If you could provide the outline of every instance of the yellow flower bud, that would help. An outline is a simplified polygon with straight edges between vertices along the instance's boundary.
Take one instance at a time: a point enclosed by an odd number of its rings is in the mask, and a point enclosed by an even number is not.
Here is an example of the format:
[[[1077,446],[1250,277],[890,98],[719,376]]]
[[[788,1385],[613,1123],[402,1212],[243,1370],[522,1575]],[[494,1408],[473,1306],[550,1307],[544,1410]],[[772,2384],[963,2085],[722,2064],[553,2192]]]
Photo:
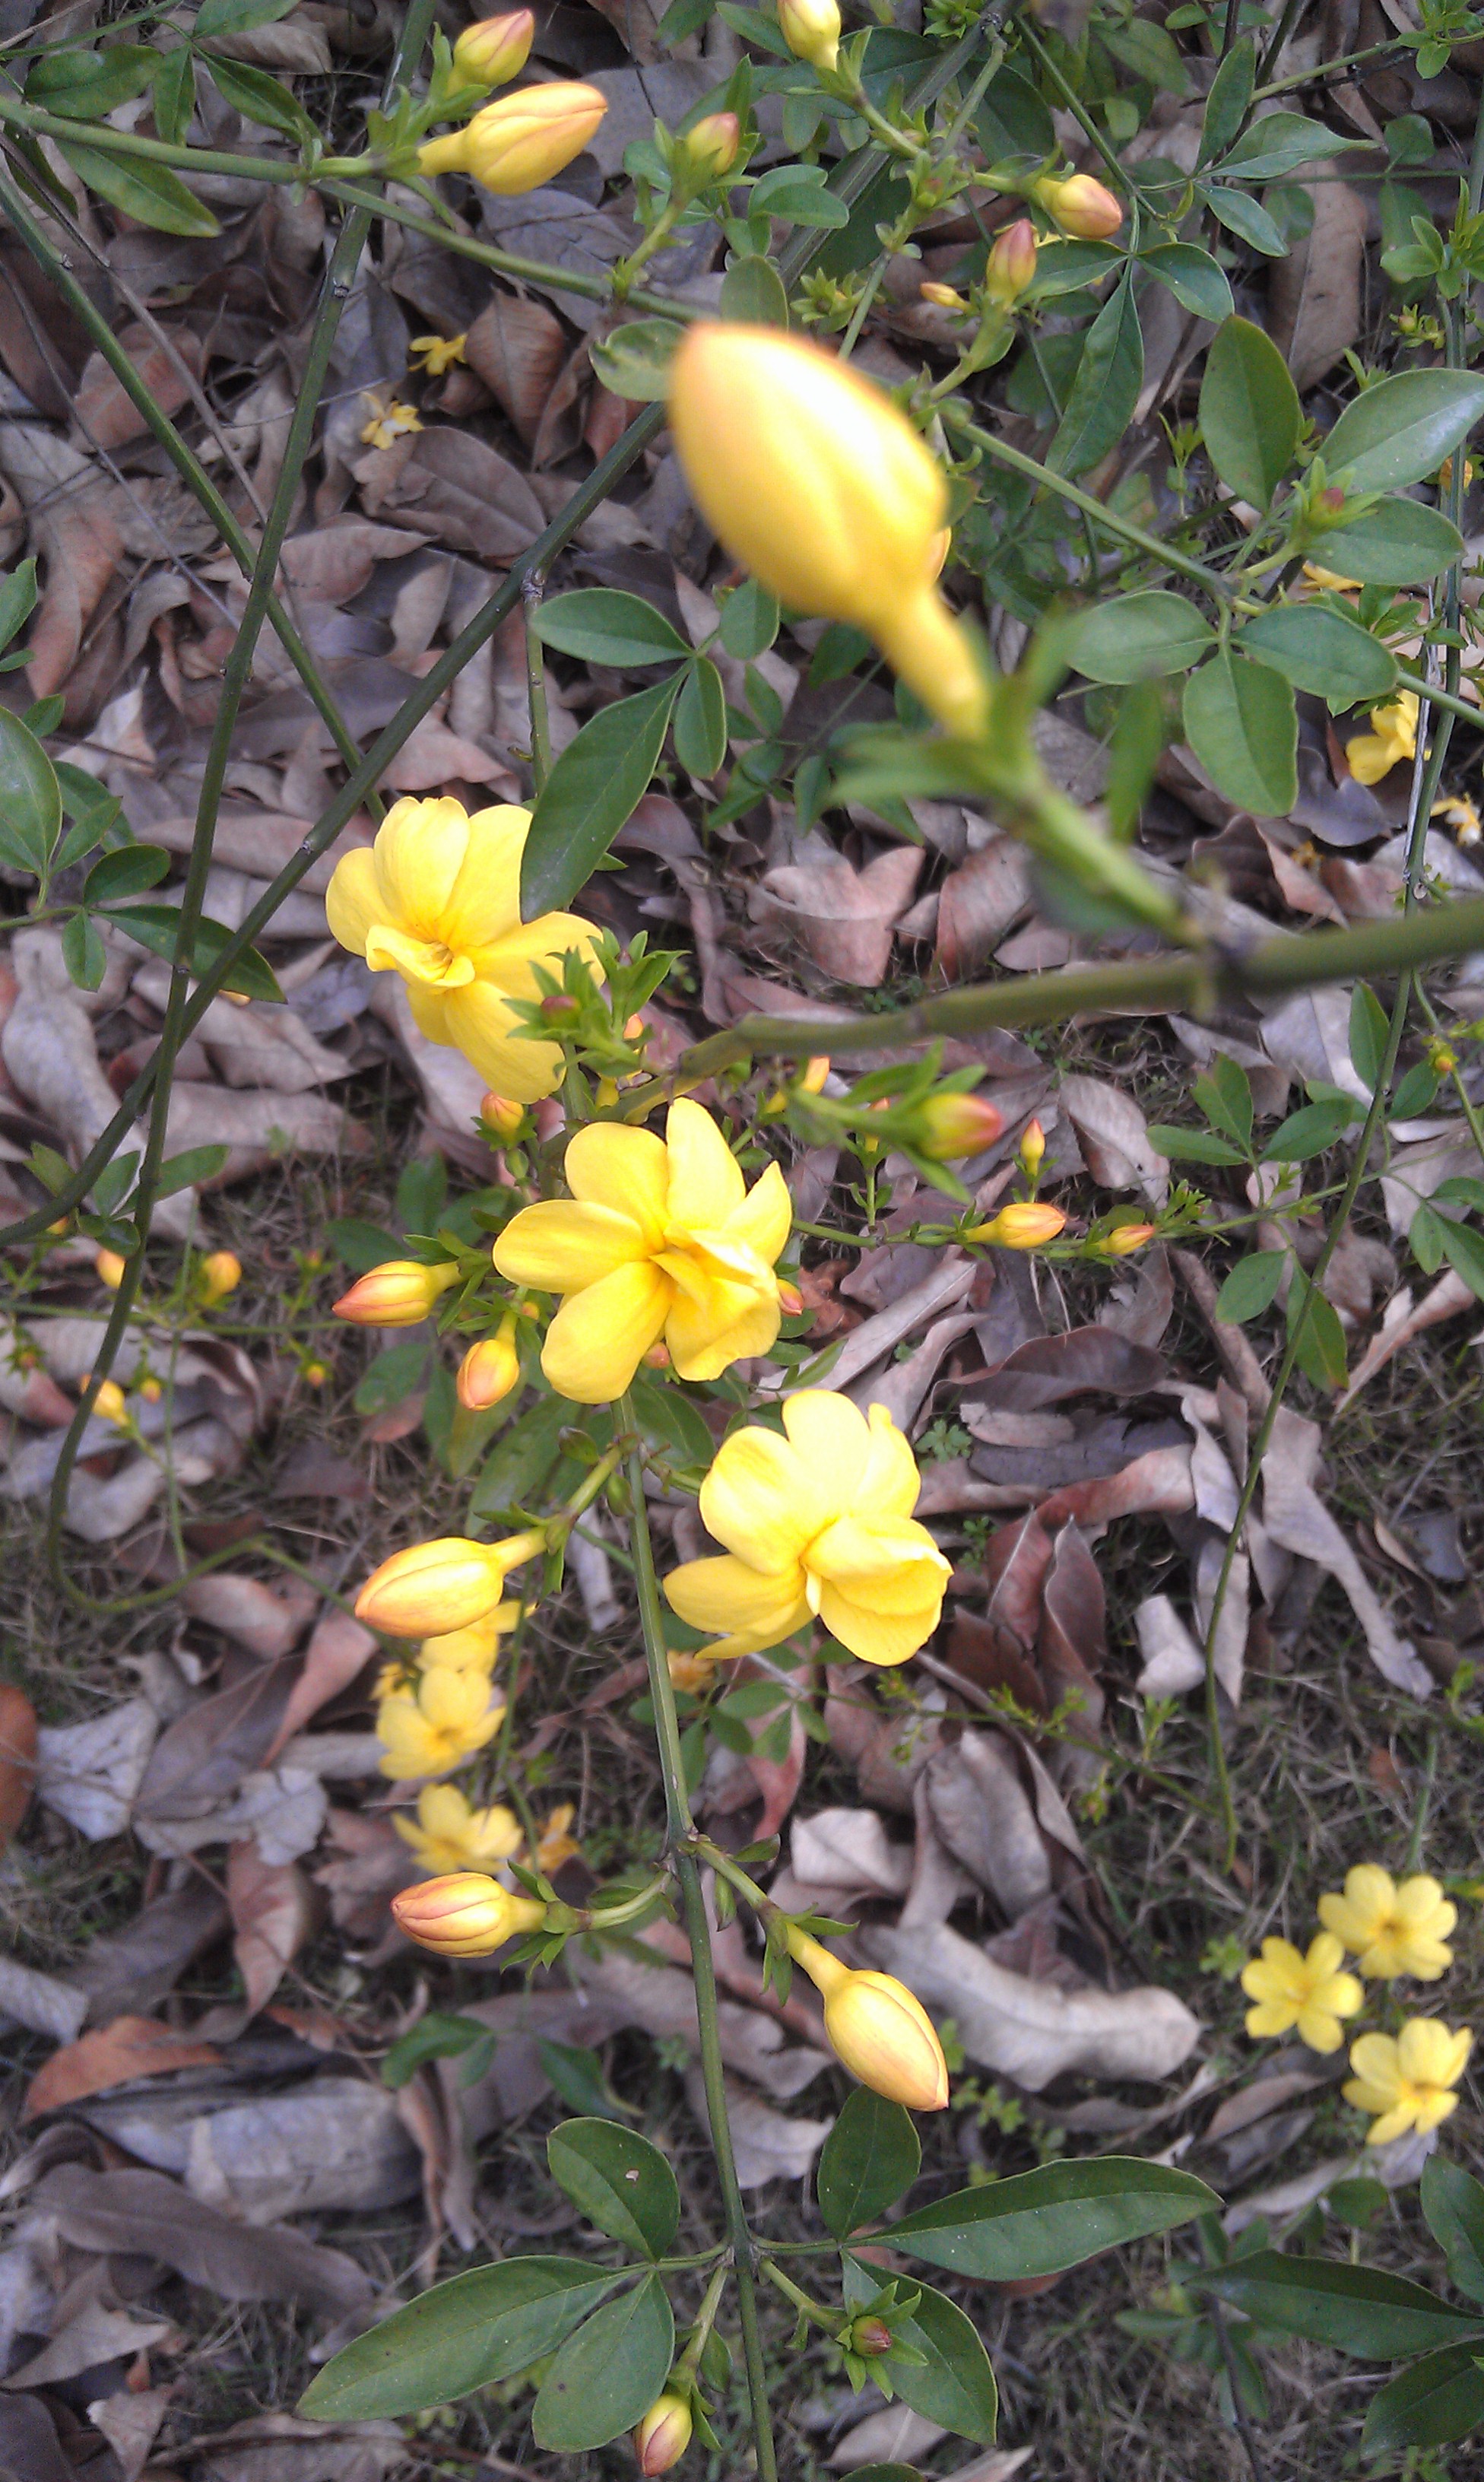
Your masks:
[[[968,313],[970,305],[962,296],[950,285],[933,280],[922,282],[919,288],[920,298],[937,306],[961,313]]]
[[[362,1277],[333,1306],[333,1314],[349,1322],[380,1328],[412,1327],[428,1317],[442,1293],[458,1281],[459,1269],[453,1261],[434,1266],[412,1261],[385,1261]]]
[[[930,2110],[945,2108],[949,2099],[947,2063],[935,2028],[918,1998],[896,1978],[875,1970],[851,1970],[807,1935],[790,1926],[785,1933],[790,1953],[822,1994],[826,2036],[843,2063],[865,2086],[912,2109]]]
[[[1082,239],[1107,239],[1118,231],[1124,220],[1123,209],[1110,192],[1089,174],[1080,173],[1062,178],[1044,174],[1032,184],[1030,194],[1064,233]]]
[[[221,1250],[211,1254],[203,1260],[198,1271],[198,1279],[203,1299],[209,1305],[219,1302],[232,1293],[241,1282],[243,1270],[240,1261],[231,1251]]]
[[[778,1285],[778,1298],[780,1309],[786,1317],[801,1316],[804,1307],[803,1297],[799,1288],[788,1281],[780,1280]]]
[[[820,1055],[809,1058],[798,1081],[800,1087],[805,1093],[818,1094],[822,1090],[830,1072],[831,1063],[829,1055]]]
[[[721,178],[735,165],[741,138],[740,122],[736,114],[725,112],[707,115],[677,142],[686,172],[691,180],[702,184]]]
[[[1018,1151],[1018,1159],[1028,1178],[1034,1182],[1046,1153],[1046,1137],[1038,1119],[1031,1118],[1023,1133]]]
[[[546,1907],[538,1900],[514,1894],[485,1874],[464,1871],[430,1880],[392,1897],[391,1910],[399,1927],[412,1940],[439,1954],[453,1958],[490,1955],[515,1936],[539,1928],[546,1919]]]
[[[525,1118],[524,1106],[510,1098],[489,1092],[483,1096],[480,1108],[480,1117],[486,1129],[508,1143],[518,1134]]]
[[[544,1534],[536,1530],[487,1545],[463,1538],[442,1538],[410,1546],[391,1556],[375,1571],[356,1599],[355,1614],[363,1623],[391,1636],[426,1638],[465,1628],[482,1621],[503,1601],[506,1575],[544,1547]]]
[[[794,56],[820,69],[832,71],[836,66],[843,21],[835,0],[778,0],[777,13],[781,34]]]
[[[668,2472],[685,2452],[692,2434],[692,2415],[689,2399],[667,2391],[660,2396],[633,2432],[633,2444],[640,2474],[648,2478]]]
[[[159,1402],[163,1395],[162,1382],[152,1376],[147,1376],[138,1381],[138,1392],[144,1401],[151,1403]]]
[[[1012,307],[1034,280],[1038,243],[1033,225],[1028,219],[1021,218],[1002,230],[989,253],[985,277],[985,291],[989,299],[1005,308]]]
[[[498,196],[523,195],[548,182],[586,147],[607,111],[607,98],[594,87],[581,83],[555,82],[526,88],[483,107],[462,130],[422,145],[417,167],[425,175],[459,171]]]
[[[91,1411],[100,1418],[119,1426],[126,1424],[128,1417],[126,1402],[122,1388],[113,1379],[106,1379],[100,1384]]]
[[[1105,1237],[1102,1246],[1106,1254],[1116,1257],[1130,1255],[1141,1249],[1155,1236],[1157,1227],[1151,1223],[1120,1226]]]
[[[507,1314],[496,1335],[483,1339],[470,1347],[460,1365],[456,1385],[458,1403],[470,1412],[486,1411],[498,1405],[520,1383],[520,1359],[514,1343],[515,1322],[513,1311]]]
[[[920,1122],[922,1134],[914,1140],[918,1151],[931,1161],[944,1161],[975,1155],[993,1144],[1004,1130],[1003,1115],[990,1102],[967,1092],[930,1096],[922,1107]]]
[[[1064,1211],[1048,1202],[1010,1203],[1000,1210],[992,1220],[969,1229],[964,1238],[986,1245],[1018,1250],[1029,1250],[1048,1243],[1059,1233],[1067,1220]]]
[[[317,1390],[323,1387],[328,1381],[330,1373],[327,1365],[321,1360],[311,1360],[302,1365],[301,1376],[308,1386]]]
[[[125,1271],[126,1261],[117,1253],[106,1248],[100,1248],[96,1253],[93,1263],[95,1274],[102,1282],[111,1289],[117,1290],[121,1282]]]
[[[455,70],[465,85],[481,85],[491,89],[508,84],[526,65],[534,36],[534,17],[531,9],[524,9],[484,19],[463,29],[454,45],[453,59]]]
[[[723,545],[785,603],[810,615],[848,622],[872,636],[904,682],[953,732],[972,737],[982,730],[987,717],[988,688],[974,644],[935,586],[946,544],[947,483],[941,468],[909,421],[872,383],[812,342],[771,328],[700,322],[690,330],[672,363],[669,397],[673,436],[693,499]]]

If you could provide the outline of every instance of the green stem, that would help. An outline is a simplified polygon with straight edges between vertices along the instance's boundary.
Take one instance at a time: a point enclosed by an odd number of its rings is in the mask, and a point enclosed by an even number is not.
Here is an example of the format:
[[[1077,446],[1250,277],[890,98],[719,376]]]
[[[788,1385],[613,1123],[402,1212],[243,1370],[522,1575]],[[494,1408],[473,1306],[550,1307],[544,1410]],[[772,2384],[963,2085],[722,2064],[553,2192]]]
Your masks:
[[[757,2306],[756,2252],[737,2174],[730,2130],[719,2029],[718,1993],[701,1876],[690,1840],[695,1835],[686,1784],[684,1754],[664,1633],[663,1609],[646,1512],[642,1452],[636,1444],[628,1459],[631,1541],[649,1686],[665,1801],[667,1835],[691,1952],[702,2072],[715,2157],[723,2197],[735,2274],[760,2482],[777,2482],[777,2469]],[[628,1394],[619,1400],[618,1420],[623,1430],[638,1434],[634,1410]]]
[[[680,2360],[676,2366],[678,2371],[691,2377],[696,2373],[715,2322],[729,2270],[724,2262],[715,2270],[709,2282],[694,2322]]]
[[[1123,192],[1130,195],[1136,208],[1138,203],[1136,187],[1105,135],[1092,119],[1081,100],[1061,70],[1050,50],[1023,13],[1020,22],[1021,39],[1057,91],[1064,104]],[[1237,4],[1236,0],[1229,0],[1229,8]]]
[[[539,572],[532,571],[522,581],[525,650],[531,738],[531,761],[534,800],[538,802],[547,782],[551,762],[548,710],[544,675],[544,648],[536,627],[545,585]]]
[[[512,252],[464,234],[433,217],[421,214],[385,196],[375,201],[373,213],[415,232],[460,256],[520,281],[547,286],[601,303],[611,300],[612,289],[608,280]],[[636,286],[626,297],[629,308],[681,322],[690,321],[704,314],[694,305]],[[362,207],[368,202],[352,185],[318,180],[313,185],[339,203]]]

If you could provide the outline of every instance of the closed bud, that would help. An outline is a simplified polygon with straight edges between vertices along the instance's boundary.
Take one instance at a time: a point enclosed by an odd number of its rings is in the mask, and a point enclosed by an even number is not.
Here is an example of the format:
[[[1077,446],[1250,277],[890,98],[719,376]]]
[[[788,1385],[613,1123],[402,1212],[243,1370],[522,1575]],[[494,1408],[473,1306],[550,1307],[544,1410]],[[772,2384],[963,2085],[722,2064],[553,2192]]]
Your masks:
[[[547,1910],[540,1901],[512,1893],[493,1878],[478,1872],[457,1872],[425,1882],[391,1898],[391,1912],[404,1934],[440,1955],[457,1958],[490,1955],[512,1938],[543,1926]]]
[[[1018,1159],[1028,1177],[1033,1182],[1037,1176],[1046,1152],[1046,1136],[1038,1119],[1032,1119],[1028,1123],[1022,1135],[1018,1154]]]
[[[229,1296],[240,1285],[243,1271],[240,1261],[232,1252],[223,1250],[210,1254],[202,1262],[198,1272],[198,1279],[203,1299],[209,1306]]]
[[[323,1388],[328,1381],[330,1374],[328,1366],[320,1360],[310,1360],[302,1365],[300,1375],[307,1386],[316,1390]]]
[[[780,30],[793,55],[820,69],[832,71],[836,66],[842,28],[841,14],[835,0],[778,0],[777,13]]]
[[[929,279],[919,286],[920,298],[933,305],[967,315],[970,306],[966,300],[952,286]]]
[[[790,1925],[785,1933],[791,1954],[822,1994],[826,2036],[844,2065],[868,2088],[913,2110],[932,2110],[946,2107],[949,2098],[947,2064],[936,2030],[918,1998],[895,1977],[875,1970],[853,1970],[829,1954],[818,1941]]]
[[[669,2470],[684,2454],[692,2434],[692,2416],[689,2398],[667,2392],[660,2396],[636,2428],[632,2440],[640,2474],[647,2477],[658,2476]]]
[[[99,1386],[91,1410],[99,1418],[119,1426],[125,1424],[128,1418],[126,1402],[122,1388],[113,1379],[105,1379]]]
[[[1014,306],[1034,279],[1038,246],[1034,227],[1028,219],[1021,218],[1001,232],[989,253],[985,277],[985,291],[989,299],[1005,308]]]
[[[1067,1221],[1064,1211],[1046,1202],[1010,1203],[1001,1209],[993,1219],[970,1229],[964,1238],[989,1246],[1018,1250],[1029,1250],[1050,1242],[1060,1232]]]
[[[145,1402],[154,1403],[161,1401],[163,1394],[163,1386],[161,1381],[152,1376],[146,1376],[138,1382],[138,1392]]]
[[[547,183],[586,146],[607,110],[607,98],[593,86],[561,81],[526,88],[482,108],[464,129],[424,144],[418,151],[418,170],[426,175],[459,171],[497,196],[523,195]]]
[[[914,1141],[918,1151],[932,1162],[971,1156],[992,1145],[1003,1131],[1003,1115],[990,1102],[967,1092],[930,1096],[922,1106],[919,1124],[922,1132]]]
[[[515,1322],[513,1313],[507,1313],[496,1335],[474,1344],[465,1355],[458,1370],[456,1386],[458,1403],[470,1412],[487,1411],[501,1403],[520,1382],[520,1360],[514,1343]]]
[[[804,1307],[803,1296],[798,1287],[786,1281],[780,1280],[777,1285],[777,1292],[780,1308],[785,1316],[794,1317],[801,1315]]]
[[[372,1269],[333,1305],[334,1315],[349,1322],[379,1328],[398,1328],[415,1326],[429,1316],[442,1293],[458,1281],[459,1270],[453,1261],[433,1266],[412,1261],[390,1260]]]
[[[126,1262],[117,1253],[106,1248],[100,1248],[96,1253],[93,1263],[95,1274],[102,1282],[111,1289],[117,1290],[122,1281]]]
[[[456,41],[453,54],[454,68],[464,84],[494,88],[508,84],[526,66],[534,35],[534,18],[532,10],[524,9],[485,19],[464,29]]]
[[[515,1139],[525,1119],[525,1107],[509,1098],[488,1091],[482,1097],[480,1108],[480,1117],[485,1128],[493,1135],[506,1142]]]
[[[541,1017],[549,1023],[559,1025],[574,1022],[581,1013],[578,1001],[568,993],[549,993],[539,1003]]]
[[[830,1072],[831,1063],[829,1055],[817,1055],[808,1060],[798,1083],[804,1092],[817,1095],[822,1090]]]
[[[543,1547],[545,1535],[535,1531],[485,1545],[464,1538],[442,1538],[410,1546],[385,1560],[373,1573],[356,1599],[355,1616],[368,1625],[395,1637],[423,1639],[463,1629],[482,1621],[503,1599],[506,1575]]]
[[[1158,1227],[1151,1223],[1119,1226],[1105,1237],[1103,1247],[1106,1254],[1115,1257],[1130,1255],[1145,1246],[1155,1235]]]
[[[1083,239],[1107,239],[1119,230],[1124,221],[1123,208],[1109,191],[1091,175],[1080,173],[1062,178],[1044,174],[1031,185],[1031,195],[1065,234]]]
[[[863,2315],[853,2322],[845,2340],[848,2349],[861,2357],[872,2358],[889,2352],[894,2341],[891,2331],[881,2319]]]
[[[707,115],[677,142],[677,150],[690,179],[702,185],[722,177],[731,170],[737,159],[742,132],[737,115],[726,112]]]

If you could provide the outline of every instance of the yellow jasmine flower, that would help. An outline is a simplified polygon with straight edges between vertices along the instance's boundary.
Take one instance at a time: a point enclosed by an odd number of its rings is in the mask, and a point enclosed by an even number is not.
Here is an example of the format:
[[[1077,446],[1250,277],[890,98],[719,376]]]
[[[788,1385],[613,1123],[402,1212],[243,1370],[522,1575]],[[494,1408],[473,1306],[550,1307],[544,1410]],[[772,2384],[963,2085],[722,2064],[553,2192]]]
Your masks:
[[[534,1866],[543,1876],[551,1877],[567,1861],[579,1855],[582,1847],[569,1832],[575,1815],[575,1805],[569,1803],[557,1806],[552,1809],[539,1829]]]
[[[548,182],[588,145],[609,107],[606,96],[592,85],[563,81],[534,85],[504,96],[481,109],[462,129],[424,143],[418,150],[418,170],[427,176],[460,172],[498,196],[523,195]]]
[[[440,1667],[422,1672],[415,1685],[384,1698],[377,1710],[376,1730],[386,1754],[380,1762],[382,1772],[397,1781],[447,1775],[493,1739],[503,1717],[504,1703],[493,1702],[488,1677],[482,1674]]]
[[[421,1868],[431,1875],[487,1867],[510,1858],[520,1848],[520,1822],[508,1808],[499,1805],[476,1810],[457,1787],[429,1783],[418,1796],[416,1824],[400,1816],[392,1820],[397,1833],[415,1852]]]
[[[687,1562],[664,1581],[669,1602],[683,1620],[698,1628],[726,1633],[703,1653],[712,1658],[749,1653],[778,1644],[818,1615],[836,1638],[862,1660],[880,1665],[901,1664],[924,1643],[937,1624],[950,1567],[927,1530],[911,1517],[921,1486],[911,1448],[884,1407],[872,1406],[869,1419],[844,1395],[815,1388],[791,1395],[782,1408],[786,1437],[752,1425],[724,1440],[701,1489],[698,1507],[710,1533],[728,1547],[724,1556]]]
[[[425,1637],[415,1658],[420,1669],[443,1667],[458,1670],[491,1671],[501,1636],[515,1627],[525,1606],[518,1598],[500,1602],[474,1624],[453,1630]]]
[[[1416,693],[1402,692],[1394,700],[1374,710],[1369,719],[1370,729],[1346,744],[1346,756],[1352,777],[1367,786],[1381,780],[1400,759],[1411,760],[1416,753],[1419,700]]]
[[[565,1149],[564,1174],[573,1198],[534,1204],[519,1211],[494,1244],[494,1266],[508,1281],[565,1296],[547,1332],[541,1368],[558,1394],[579,1403],[607,1403],[629,1386],[641,1360],[662,1336],[681,1379],[714,1380],[734,1361],[769,1352],[782,1316],[774,1266],[791,1228],[792,1203],[780,1168],[771,1164],[750,1191],[717,1125],[701,1106],[682,1098],[669,1107],[664,1140],[646,1129],[598,1122],[580,1129]]]
[[[1451,2031],[1442,2020],[1416,2018],[1406,2020],[1397,2039],[1374,2032],[1361,2036],[1351,2046],[1350,2063],[1356,2074],[1341,2087],[1344,2099],[1365,2112],[1378,2114],[1367,2135],[1367,2145],[1382,2145],[1415,2127],[1421,2134],[1435,2127],[1458,2106],[1455,2088],[1467,2065],[1473,2040],[1471,2030]]]
[[[1411,1876],[1398,1886],[1376,1864],[1361,1864],[1347,1872],[1342,1894],[1322,1894],[1316,1906],[1321,1922],[1356,1955],[1360,1973],[1368,1978],[1393,1979],[1406,1975],[1424,1980],[1438,1979],[1454,1961],[1445,1941],[1457,1922],[1457,1911],[1435,1879],[1425,1875]]]
[[[1260,1957],[1248,1963],[1240,1977],[1243,1991],[1258,2003],[1245,2018],[1246,2032],[1253,2040],[1280,2035],[1296,2026],[1302,2040],[1315,2052],[1330,2053],[1339,2048],[1342,2038],[1341,2020],[1357,2013],[1363,2003],[1363,1989],[1358,1977],[1341,1969],[1343,1954],[1342,1941],[1331,1932],[1320,1932],[1311,1943],[1306,1955],[1281,1937],[1263,1940]]]
[[[465,363],[467,335],[461,333],[450,339],[431,334],[411,340],[409,352],[418,360],[425,375],[435,379],[441,377],[452,365]]]
[[[1471,847],[1484,837],[1484,826],[1477,805],[1469,797],[1460,795],[1440,798],[1432,804],[1431,816],[1445,818],[1453,828],[1456,841],[1460,848]]]
[[[1012,1202],[1001,1208],[991,1220],[970,1228],[963,1237],[970,1241],[1009,1249],[1028,1250],[1039,1247],[1056,1237],[1067,1222],[1066,1212],[1047,1201]]]
[[[457,1958],[492,1954],[514,1936],[541,1928],[548,1910],[540,1900],[516,1895],[488,1875],[465,1871],[445,1875],[391,1898],[392,1916],[406,1935],[438,1954]]]
[[[364,401],[373,410],[360,435],[362,441],[379,450],[390,448],[400,434],[420,431],[423,427],[416,409],[393,397],[385,401],[377,391],[363,391]]]
[[[525,1102],[552,1093],[562,1073],[562,1054],[558,1044],[524,1039],[509,1002],[539,999],[534,964],[553,965],[565,951],[587,951],[596,935],[591,924],[563,911],[521,922],[519,874],[532,813],[504,804],[469,815],[456,800],[405,798],[393,805],[370,848],[355,849],[337,863],[325,899],[330,931],[343,946],[364,957],[372,971],[396,970],[406,984],[413,1016],[424,1036],[461,1051],[499,1092]]]

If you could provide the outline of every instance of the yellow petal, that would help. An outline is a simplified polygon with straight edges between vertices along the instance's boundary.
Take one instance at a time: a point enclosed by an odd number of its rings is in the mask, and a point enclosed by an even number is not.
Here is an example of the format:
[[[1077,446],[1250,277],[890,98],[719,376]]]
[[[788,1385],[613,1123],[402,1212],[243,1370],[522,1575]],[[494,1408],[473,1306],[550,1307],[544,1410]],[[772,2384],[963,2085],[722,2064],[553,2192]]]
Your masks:
[[[1295,2010],[1289,2001],[1267,1997],[1246,2012],[1244,2023],[1248,2038],[1255,2040],[1273,2038],[1289,2030],[1295,2021]]]
[[[814,1574],[888,1615],[918,1611],[943,1596],[951,1568],[925,1528],[909,1518],[877,1519],[846,1518],[837,1519],[807,1546],[806,1565]]]
[[[1417,1875],[1402,1882],[1395,1891],[1394,1912],[1410,1932],[1419,1930],[1436,1939],[1444,1939],[1456,1926],[1457,1908],[1445,1898],[1440,1883],[1430,1876]]]
[[[768,1265],[772,1267],[787,1242],[793,1224],[793,1201],[779,1165],[770,1163],[741,1203],[726,1219],[725,1229],[728,1238],[748,1245]]]
[[[572,1137],[563,1159],[563,1172],[574,1198],[630,1216],[644,1231],[646,1249],[658,1250],[664,1238],[669,1163],[664,1142],[651,1131],[612,1122],[590,1122]]]
[[[1301,2039],[1312,2049],[1321,2054],[1331,2054],[1340,2048],[1342,2038],[1341,2026],[1338,2017],[1315,2003],[1297,2010],[1294,2020]]]
[[[857,1506],[872,1515],[910,1518],[920,1492],[920,1477],[910,1443],[883,1405],[872,1404],[869,1410],[869,1445],[865,1465],[859,1479]]]
[[[828,1480],[827,1520],[854,1504],[870,1451],[870,1435],[865,1417],[846,1396],[827,1389],[804,1389],[786,1397],[781,1411],[786,1433],[806,1469]]]
[[[1455,2093],[1441,2091],[1428,2095],[1415,2109],[1415,2125],[1419,2132],[1424,2134],[1438,2126],[1457,2108],[1459,2098]]]
[[[449,993],[443,1001],[444,1032],[431,1036],[459,1049],[485,1080],[491,1090],[518,1103],[529,1103],[553,1092],[562,1077],[563,1058],[559,1045],[526,1038],[494,982],[479,976],[462,989]],[[430,1031],[420,1011],[413,993],[414,1014],[425,1031]]]
[[[1376,2120],[1367,2134],[1367,2145],[1378,2147],[1387,2144],[1405,2133],[1419,2123],[1419,2107],[1415,2098],[1408,2097]]]
[[[664,1580],[664,1592],[674,1610],[689,1625],[711,1632],[739,1633],[754,1638],[759,1649],[778,1643],[807,1623],[810,1616],[802,1593],[802,1574],[796,1566],[781,1574],[761,1574],[731,1554],[687,1562]]]
[[[1350,2047],[1349,2060],[1357,2077],[1368,2088],[1378,2091],[1388,2101],[1395,2097],[1402,2080],[1397,2042],[1392,2037],[1377,2033],[1368,2033],[1359,2037]],[[1363,2108],[1377,2109],[1376,2104],[1367,2104]]]
[[[737,1361],[768,1354],[776,1339],[782,1317],[775,1290],[761,1291],[731,1285],[719,1290],[705,1308],[680,1293],[676,1295],[664,1334],[679,1377],[692,1383],[713,1380]]]
[[[426,939],[385,922],[374,925],[367,934],[365,952],[367,964],[373,971],[395,969],[409,983],[450,992],[473,982],[475,969],[469,957],[451,953],[442,942]]]
[[[466,851],[440,912],[442,935],[451,946],[466,952],[501,941],[520,921],[519,894],[521,862],[532,818],[529,809],[502,804],[477,812],[468,819]]]
[[[887,1668],[907,1661],[931,1635],[941,1612],[941,1597],[915,1615],[887,1616],[872,1604],[854,1602],[837,1587],[825,1581],[820,1587],[819,1610],[821,1621],[834,1637],[860,1660]]]
[[[372,850],[366,847],[344,855],[335,866],[325,899],[329,930],[336,940],[351,952],[364,956],[368,933],[384,916]]]
[[[801,1456],[789,1441],[759,1426],[749,1426],[725,1439],[699,1492],[699,1511],[711,1535],[761,1570],[778,1572],[789,1567],[834,1515],[835,1475]]]
[[[516,924],[496,940],[474,951],[482,974],[501,990],[522,999],[536,999],[541,993],[533,966],[537,961],[553,971],[560,971],[560,959],[567,950],[589,955],[596,936],[594,927],[582,918],[562,912],[550,912],[526,925]]]
[[[683,1097],[672,1104],[666,1118],[665,1142],[668,1157],[668,1215],[670,1223],[694,1230],[723,1227],[742,1205],[745,1193],[744,1177],[716,1123],[702,1107]]]
[[[501,1233],[492,1251],[495,1269],[508,1281],[561,1294],[580,1292],[622,1267],[644,1259],[643,1239],[638,1225],[628,1216],[602,1205],[560,1200],[535,1203],[520,1210]]]
[[[395,804],[377,834],[373,849],[383,919],[427,939],[441,939],[441,917],[468,849],[469,818],[462,805],[450,797],[429,800],[408,797]]]
[[[617,1268],[568,1298],[550,1325],[541,1357],[542,1369],[555,1391],[574,1403],[609,1403],[630,1386],[643,1355],[661,1334],[670,1304],[670,1285],[648,1259],[639,1259]]]

